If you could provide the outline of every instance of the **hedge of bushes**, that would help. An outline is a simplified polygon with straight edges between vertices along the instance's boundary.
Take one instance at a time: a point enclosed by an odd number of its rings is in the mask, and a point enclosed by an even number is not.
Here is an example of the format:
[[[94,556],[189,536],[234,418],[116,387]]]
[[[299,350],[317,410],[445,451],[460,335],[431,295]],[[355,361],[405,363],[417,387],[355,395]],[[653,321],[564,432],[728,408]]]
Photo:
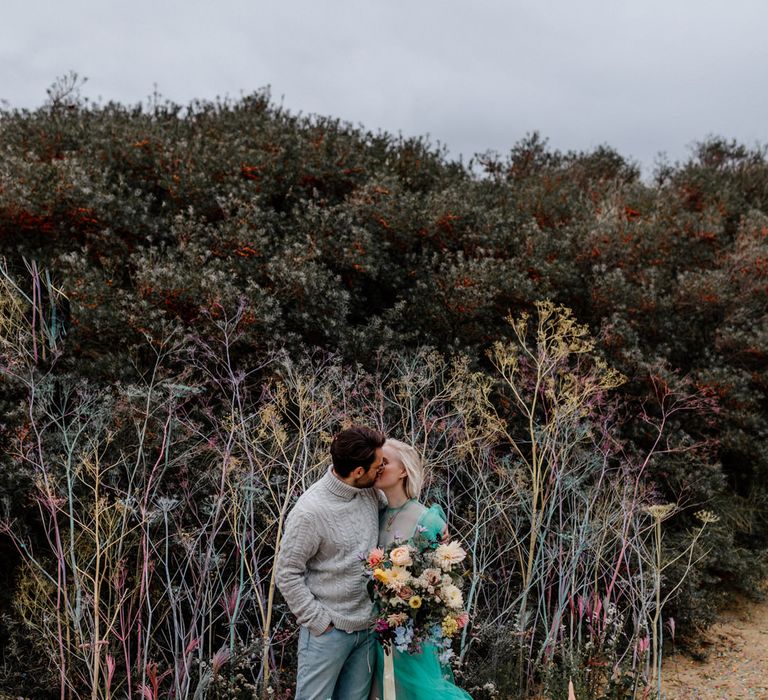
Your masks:
[[[459,357],[469,375],[490,380],[488,413],[504,416],[504,429],[484,427],[485,464],[513,465],[508,447],[526,431],[492,349],[511,334],[509,320],[542,313],[541,299],[567,307],[598,341],[588,351],[592,365],[611,367],[627,379],[588,421],[611,434],[602,467],[612,473],[631,467],[641,488],[632,506],[677,502],[676,516],[665,522],[665,552],[688,552],[695,511],[705,508],[720,516],[689,570],[683,557],[659,578],[666,591],[678,587],[664,610],[679,635],[711,620],[723,590],[751,590],[765,571],[768,415],[765,409],[768,278],[768,166],[764,151],[715,138],[697,145],[688,162],[659,165],[650,181],[642,181],[637,167],[606,146],[584,153],[560,153],[535,134],[516,144],[506,156],[486,153],[463,165],[426,141],[369,132],[334,119],[292,115],[274,104],[266,90],[234,102],[134,106],[90,104],[62,91],[36,111],[7,110],[0,115],[0,253],[5,259],[5,339],[2,409],[4,523],[31,544],[46,542],[53,511],[42,518],[39,476],[23,447],[32,429],[67,410],[63,396],[103,394],[96,414],[114,417],[127,407],[161,365],[170,383],[190,390],[172,389],[174,412],[189,403],[183,461],[170,470],[178,488],[182,466],[203,472],[217,461],[193,448],[195,431],[219,429],[232,408],[233,389],[221,390],[227,372],[214,369],[222,350],[253,391],[285,378],[286,367],[303,362],[307,377],[329,362],[354,373],[373,395],[386,377],[421,376],[429,347],[448,365]],[[29,563],[10,537],[4,538],[2,643],[21,662],[35,641],[18,603],[30,595]],[[450,494],[470,492],[471,469],[462,461],[465,475],[455,484],[436,469],[433,497],[444,500],[460,521],[470,523],[469,502]],[[396,412],[358,408],[350,398],[348,410],[440,449]],[[162,453],[162,430],[152,429],[147,448],[124,436],[123,454]],[[541,660],[563,669],[565,656],[540,638]],[[318,440],[345,420],[344,406],[334,403],[334,414],[315,435]],[[478,634],[474,644],[504,656],[502,642]],[[519,587],[536,577],[524,568],[506,573]],[[36,415],[30,387],[41,387],[44,412]],[[18,668],[6,672],[8,687],[25,683]],[[530,684],[530,668],[508,672]],[[638,572],[618,557],[628,581]],[[513,609],[496,600],[484,613]],[[60,434],[46,450],[62,451]],[[222,342],[222,328],[236,339]]]

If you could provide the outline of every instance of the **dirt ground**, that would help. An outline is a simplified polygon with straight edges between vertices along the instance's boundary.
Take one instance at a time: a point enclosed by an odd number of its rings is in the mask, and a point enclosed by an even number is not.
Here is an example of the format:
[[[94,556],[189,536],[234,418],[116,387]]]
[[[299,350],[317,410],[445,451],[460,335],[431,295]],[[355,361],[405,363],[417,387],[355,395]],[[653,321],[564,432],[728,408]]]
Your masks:
[[[663,666],[663,687],[667,700],[744,700],[749,699],[768,700],[768,600],[758,603],[746,600],[739,600],[720,615],[720,620],[709,629],[696,652],[697,660],[688,655],[679,654],[668,657]]]

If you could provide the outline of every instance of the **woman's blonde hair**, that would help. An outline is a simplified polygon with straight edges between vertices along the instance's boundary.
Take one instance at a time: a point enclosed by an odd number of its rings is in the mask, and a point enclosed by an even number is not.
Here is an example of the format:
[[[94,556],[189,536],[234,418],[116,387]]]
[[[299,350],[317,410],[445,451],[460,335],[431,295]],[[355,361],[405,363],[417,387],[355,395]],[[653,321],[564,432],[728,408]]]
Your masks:
[[[418,498],[420,494],[424,478],[422,460],[416,449],[412,446],[395,439],[387,438],[385,445],[392,447],[396,451],[401,462],[406,472],[406,477],[404,481],[404,486],[407,498]]]

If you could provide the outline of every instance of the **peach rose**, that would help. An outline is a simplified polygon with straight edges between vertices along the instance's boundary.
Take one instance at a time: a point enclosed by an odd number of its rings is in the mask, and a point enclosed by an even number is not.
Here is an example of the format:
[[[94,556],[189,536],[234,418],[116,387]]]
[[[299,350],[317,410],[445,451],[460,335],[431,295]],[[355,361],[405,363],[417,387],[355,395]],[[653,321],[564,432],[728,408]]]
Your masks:
[[[395,566],[407,567],[413,564],[409,548],[407,545],[403,545],[392,550],[389,555],[392,562]]]

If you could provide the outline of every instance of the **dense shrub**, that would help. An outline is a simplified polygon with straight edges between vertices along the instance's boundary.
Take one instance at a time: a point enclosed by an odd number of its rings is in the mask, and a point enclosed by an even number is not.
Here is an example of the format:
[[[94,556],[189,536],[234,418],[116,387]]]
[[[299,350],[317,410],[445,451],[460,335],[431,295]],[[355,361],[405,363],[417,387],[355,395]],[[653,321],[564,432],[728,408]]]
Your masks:
[[[463,357],[469,371],[494,376],[493,344],[510,333],[505,317],[532,311],[537,300],[548,298],[566,305],[600,340],[590,353],[628,378],[618,389],[622,414],[611,422],[612,451],[605,468],[641,464],[650,500],[679,502],[683,512],[665,524],[670,553],[687,548],[693,510],[705,506],[722,517],[694,570],[664,610],[677,620],[678,635],[711,618],[721,592],[729,587],[751,589],[764,570],[768,417],[765,404],[768,279],[768,169],[764,151],[716,139],[700,144],[686,163],[659,166],[652,182],[642,182],[637,168],[606,146],[587,153],[560,153],[534,134],[516,145],[506,157],[486,153],[465,167],[425,141],[375,134],[332,119],[290,115],[261,92],[234,102],[126,106],[90,104],[56,92],[42,109],[0,113],[0,253],[6,258],[4,310],[16,304],[29,325],[34,383],[13,378],[11,354],[1,381],[2,440],[15,445],[32,427],[29,386],[40,384],[58,409],[62,396],[98,395],[83,421],[119,417],[152,375],[160,354],[172,385],[220,388],[205,400],[168,393],[163,400],[196,407],[185,421],[196,470],[207,464],[192,445],[228,410],[231,392],[220,390],[227,372],[215,368],[222,326],[231,329],[230,362],[259,386],[272,381],[275,352],[294,359],[331,353],[347,368],[360,363],[361,381],[373,385],[396,372],[397,359],[433,347],[446,358]],[[2,455],[5,518],[22,524],[32,539],[44,536],[32,507],[37,478],[12,449]],[[0,551],[11,564],[4,571],[4,605],[31,585],[21,555],[3,538]],[[5,615],[2,634],[5,646],[21,656],[34,642],[17,617]],[[490,392],[492,409],[504,414],[511,405],[501,383]],[[525,421],[508,414],[510,434],[493,449],[524,433]],[[410,434],[397,418],[378,416],[387,430]],[[4,320],[4,336],[13,348],[21,329]],[[540,639],[543,657],[563,660],[562,651]],[[511,661],[499,639],[478,640]],[[670,411],[663,397],[677,397],[686,409]],[[173,347],[196,348],[194,358],[166,348]],[[170,479],[189,479],[174,465]],[[468,485],[456,482],[449,489],[467,493]]]

